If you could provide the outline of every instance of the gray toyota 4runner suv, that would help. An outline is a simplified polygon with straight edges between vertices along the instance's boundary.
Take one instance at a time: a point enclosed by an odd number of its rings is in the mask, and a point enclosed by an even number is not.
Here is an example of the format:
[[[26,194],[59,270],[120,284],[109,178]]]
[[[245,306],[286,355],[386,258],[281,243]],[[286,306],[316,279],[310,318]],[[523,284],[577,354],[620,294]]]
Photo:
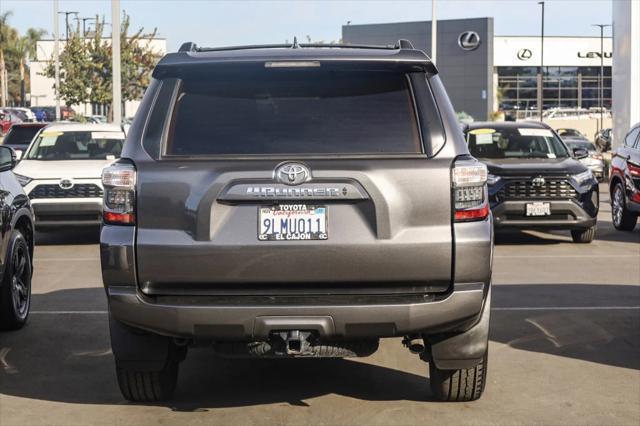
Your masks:
[[[226,357],[337,357],[368,356],[378,348],[379,338],[401,336],[406,347],[429,364],[429,379],[434,399],[463,402],[481,397],[486,381],[493,234],[486,188],[487,168],[470,156],[454,112],[436,70],[426,55],[401,39],[396,46],[362,46],[276,45],[205,49],[189,43],[160,60],[126,140],[121,159],[103,171],[104,203],[101,254],[103,279],[109,303],[111,342],[121,391],[128,401],[152,401],[170,398],[176,386],[178,367],[190,347],[209,347],[216,355]]]

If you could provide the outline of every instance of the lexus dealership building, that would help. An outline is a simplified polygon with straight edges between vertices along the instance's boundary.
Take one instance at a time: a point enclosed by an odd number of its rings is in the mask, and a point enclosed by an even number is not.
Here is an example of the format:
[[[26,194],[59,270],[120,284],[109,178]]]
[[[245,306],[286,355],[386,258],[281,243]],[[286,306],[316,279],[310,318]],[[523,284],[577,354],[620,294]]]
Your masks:
[[[478,120],[489,119],[495,111],[537,111],[540,99],[544,109],[557,107],[570,108],[597,108],[600,104],[600,73],[601,57],[604,64],[602,99],[605,108],[611,108],[611,84],[612,42],[610,37],[604,38],[602,53],[600,35],[592,37],[544,37],[543,75],[539,74],[541,62],[542,42],[541,37],[495,36],[493,18],[466,19],[437,21],[437,51],[436,64],[456,111],[466,113]],[[392,45],[399,39],[409,39],[414,46],[430,55],[431,47],[431,23],[427,21],[342,26],[343,42],[353,44],[375,44]]]

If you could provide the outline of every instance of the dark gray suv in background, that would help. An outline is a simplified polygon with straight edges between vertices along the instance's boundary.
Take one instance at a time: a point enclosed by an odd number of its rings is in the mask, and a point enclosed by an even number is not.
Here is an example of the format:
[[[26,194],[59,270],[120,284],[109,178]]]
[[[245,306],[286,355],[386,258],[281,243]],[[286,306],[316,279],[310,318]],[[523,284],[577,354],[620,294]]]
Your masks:
[[[487,168],[470,156],[453,110],[433,63],[405,40],[392,47],[357,46],[279,45],[205,49],[190,43],[161,59],[125,142],[122,158],[102,172],[105,191],[101,251],[103,279],[109,302],[111,339],[120,388],[126,399],[140,402],[170,398],[176,386],[178,366],[191,346],[208,346],[219,356],[270,357],[342,357],[371,355],[382,337],[401,336],[406,347],[429,364],[431,389],[438,400],[463,401],[479,399],[486,381],[492,254],[492,226],[486,186]]]

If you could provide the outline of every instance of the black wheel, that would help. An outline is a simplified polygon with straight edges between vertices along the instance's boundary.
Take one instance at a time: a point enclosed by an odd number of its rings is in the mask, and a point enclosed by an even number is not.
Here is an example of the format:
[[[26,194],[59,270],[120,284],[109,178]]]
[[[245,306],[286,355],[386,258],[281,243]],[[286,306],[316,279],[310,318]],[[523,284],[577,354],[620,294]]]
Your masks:
[[[122,395],[128,400],[134,402],[151,402],[164,401],[171,398],[176,388],[178,372],[178,362],[174,361],[168,361],[164,368],[159,371],[141,371],[119,366],[116,361],[117,379]]]
[[[485,354],[481,361],[477,366],[468,369],[448,370],[444,370],[437,368],[434,362],[429,362],[430,380],[430,385],[432,393],[437,400],[453,402],[458,401],[460,402],[476,400],[480,398],[485,388],[487,371],[488,353]]]
[[[595,237],[596,231],[596,225],[587,229],[581,230],[572,230],[571,235],[574,243],[591,243]]]
[[[31,294],[31,280],[32,272],[30,254],[28,245],[23,235],[18,230],[13,230],[8,248],[8,252],[5,271],[1,288],[0,289],[0,328],[3,330],[15,330],[21,328],[26,323],[30,308]]]
[[[612,221],[616,229],[624,231],[632,231],[637,223],[638,215],[631,212],[626,208],[626,203],[623,184],[619,182],[615,184],[611,198],[612,200]]]

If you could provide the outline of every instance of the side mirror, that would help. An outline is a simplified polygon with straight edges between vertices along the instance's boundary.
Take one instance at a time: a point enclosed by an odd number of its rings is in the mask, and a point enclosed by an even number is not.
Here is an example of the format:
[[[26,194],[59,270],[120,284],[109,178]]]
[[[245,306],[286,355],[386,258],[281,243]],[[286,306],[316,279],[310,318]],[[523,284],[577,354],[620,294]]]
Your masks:
[[[12,148],[5,146],[0,146],[0,172],[8,171],[13,169],[17,163],[17,157],[15,152]]]
[[[588,152],[586,149],[580,148],[574,148],[573,150],[573,154],[574,158],[578,159],[582,159],[588,157]]]

